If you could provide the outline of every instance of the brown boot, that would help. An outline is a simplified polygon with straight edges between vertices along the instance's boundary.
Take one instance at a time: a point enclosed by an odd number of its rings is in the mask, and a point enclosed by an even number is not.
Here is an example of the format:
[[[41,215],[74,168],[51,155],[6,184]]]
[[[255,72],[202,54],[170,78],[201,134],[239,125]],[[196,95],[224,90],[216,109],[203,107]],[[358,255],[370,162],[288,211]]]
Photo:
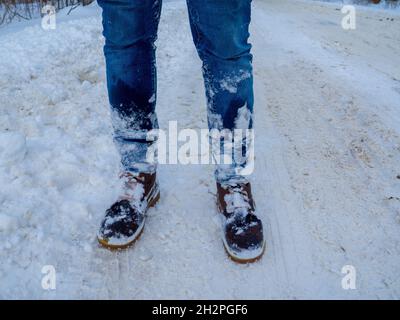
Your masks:
[[[251,191],[250,183],[231,185],[222,185],[217,182],[217,205],[222,217],[223,241],[225,248],[229,256],[235,261],[241,263],[247,263],[257,261],[262,255],[265,248],[265,243],[263,233],[263,228],[261,220],[255,214],[255,206]]]
[[[124,190],[125,194],[107,210],[104,218],[101,224],[97,237],[100,244],[110,249],[120,249],[125,248],[134,243],[139,237],[144,227],[145,221],[145,215],[148,209],[156,204],[159,199],[160,195],[158,184],[156,178],[156,174],[151,174],[141,173],[137,175],[126,172],[120,176],[124,182]]]

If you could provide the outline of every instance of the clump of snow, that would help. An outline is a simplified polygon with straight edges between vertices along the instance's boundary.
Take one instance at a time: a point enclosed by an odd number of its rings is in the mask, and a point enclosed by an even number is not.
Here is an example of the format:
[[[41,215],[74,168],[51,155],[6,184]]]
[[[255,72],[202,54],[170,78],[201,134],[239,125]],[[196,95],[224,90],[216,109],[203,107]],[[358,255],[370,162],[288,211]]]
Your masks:
[[[250,208],[250,207],[247,196],[243,195],[242,193],[236,192],[231,192],[233,193],[229,193],[224,196],[224,200],[226,203],[226,209],[228,213],[241,212],[241,213],[246,214],[246,210],[237,210],[240,209],[246,209]]]
[[[244,130],[249,129],[250,122],[252,117],[252,114],[247,105],[247,103],[245,103],[242,107],[238,109],[237,117],[235,119],[235,128]]]
[[[157,95],[153,94],[148,101],[150,103],[154,103],[156,100],[156,96]]]
[[[233,94],[237,92],[238,87],[240,83],[241,82],[251,77],[251,74],[247,71],[240,71],[239,75],[231,75],[227,76],[221,80],[220,81],[220,86],[222,90],[225,90]]]
[[[208,115],[208,119],[210,127],[211,128],[213,128],[221,130],[223,127],[223,121],[221,115],[213,112],[209,112]]]
[[[137,209],[142,213],[145,208],[146,204],[142,202],[145,189],[144,191],[144,186],[142,183],[138,182],[132,177],[128,178],[129,177],[125,177],[124,188],[123,186],[124,193],[121,198],[128,200],[133,207]]]

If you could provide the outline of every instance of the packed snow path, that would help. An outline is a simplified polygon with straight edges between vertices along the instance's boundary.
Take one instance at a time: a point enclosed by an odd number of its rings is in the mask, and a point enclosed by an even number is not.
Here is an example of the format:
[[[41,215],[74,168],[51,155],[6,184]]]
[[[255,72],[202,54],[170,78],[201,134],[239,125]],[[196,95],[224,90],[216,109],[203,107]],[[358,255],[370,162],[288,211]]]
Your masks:
[[[238,265],[229,260],[223,249],[214,199],[215,189],[211,167],[166,165],[159,168],[162,198],[156,208],[150,211],[144,234],[133,248],[118,253],[99,248],[95,235],[104,211],[118,195],[118,157],[112,142],[105,83],[100,11],[96,5],[73,11],[68,18],[59,19],[56,30],[46,32],[35,19],[25,28],[5,27],[0,33],[0,298],[331,298],[400,298],[400,33],[400,17],[388,12],[357,8],[357,30],[346,31],[341,28],[342,14],[337,6],[315,2],[258,0],[253,3],[252,39],[254,56],[256,108],[256,172],[253,184],[258,213],[264,221],[267,240],[267,250],[263,260],[252,265]],[[205,100],[199,59],[192,43],[184,0],[164,3],[158,43],[159,89],[157,109],[161,126],[165,128],[170,120],[178,120],[179,128],[206,128]],[[357,271],[356,290],[342,290],[343,265],[353,265]],[[42,268],[50,264],[56,269],[56,289],[48,291],[42,289]]]

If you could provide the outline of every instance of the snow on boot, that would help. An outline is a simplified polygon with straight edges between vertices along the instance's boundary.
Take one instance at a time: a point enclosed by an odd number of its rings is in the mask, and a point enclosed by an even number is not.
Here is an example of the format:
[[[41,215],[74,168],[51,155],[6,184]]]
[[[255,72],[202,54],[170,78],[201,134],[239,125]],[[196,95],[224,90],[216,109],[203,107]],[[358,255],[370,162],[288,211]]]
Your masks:
[[[263,254],[265,247],[265,242],[263,234],[263,228],[261,220],[255,214],[255,206],[251,191],[250,183],[230,185],[222,185],[217,182],[217,205],[222,217],[223,244],[226,250],[231,259],[239,263],[249,263],[258,260]]]
[[[160,195],[159,189],[155,173],[151,174],[142,173],[138,175],[126,172],[121,177],[124,183],[124,190],[125,194],[106,211],[105,216],[101,224],[97,237],[100,244],[110,249],[123,249],[134,243],[139,237],[144,227],[145,221],[145,215],[148,209],[156,204],[159,199]]]

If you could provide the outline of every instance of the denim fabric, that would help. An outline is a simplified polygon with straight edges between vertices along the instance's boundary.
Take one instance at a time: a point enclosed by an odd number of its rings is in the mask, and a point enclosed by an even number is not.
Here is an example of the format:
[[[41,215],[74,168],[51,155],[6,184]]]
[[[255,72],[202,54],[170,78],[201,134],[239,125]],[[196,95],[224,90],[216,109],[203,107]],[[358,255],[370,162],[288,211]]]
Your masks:
[[[156,168],[156,163],[147,161],[146,153],[152,142],[146,137],[149,130],[158,128],[157,118],[155,113],[156,97],[156,77],[155,44],[162,5],[161,0],[97,0],[103,11],[103,33],[106,40],[104,50],[106,61],[108,94],[111,106],[116,145],[120,151],[122,164],[125,170],[135,172],[153,172]],[[253,87],[251,46],[248,42],[251,11],[251,0],[187,0],[191,28],[193,40],[203,64],[203,73],[207,99],[208,123],[210,129],[250,129],[253,125]],[[216,179],[220,182],[245,179],[238,169],[246,165],[246,161],[234,162],[232,164],[218,165],[216,171]],[[241,146],[242,152],[246,157],[249,140]]]

